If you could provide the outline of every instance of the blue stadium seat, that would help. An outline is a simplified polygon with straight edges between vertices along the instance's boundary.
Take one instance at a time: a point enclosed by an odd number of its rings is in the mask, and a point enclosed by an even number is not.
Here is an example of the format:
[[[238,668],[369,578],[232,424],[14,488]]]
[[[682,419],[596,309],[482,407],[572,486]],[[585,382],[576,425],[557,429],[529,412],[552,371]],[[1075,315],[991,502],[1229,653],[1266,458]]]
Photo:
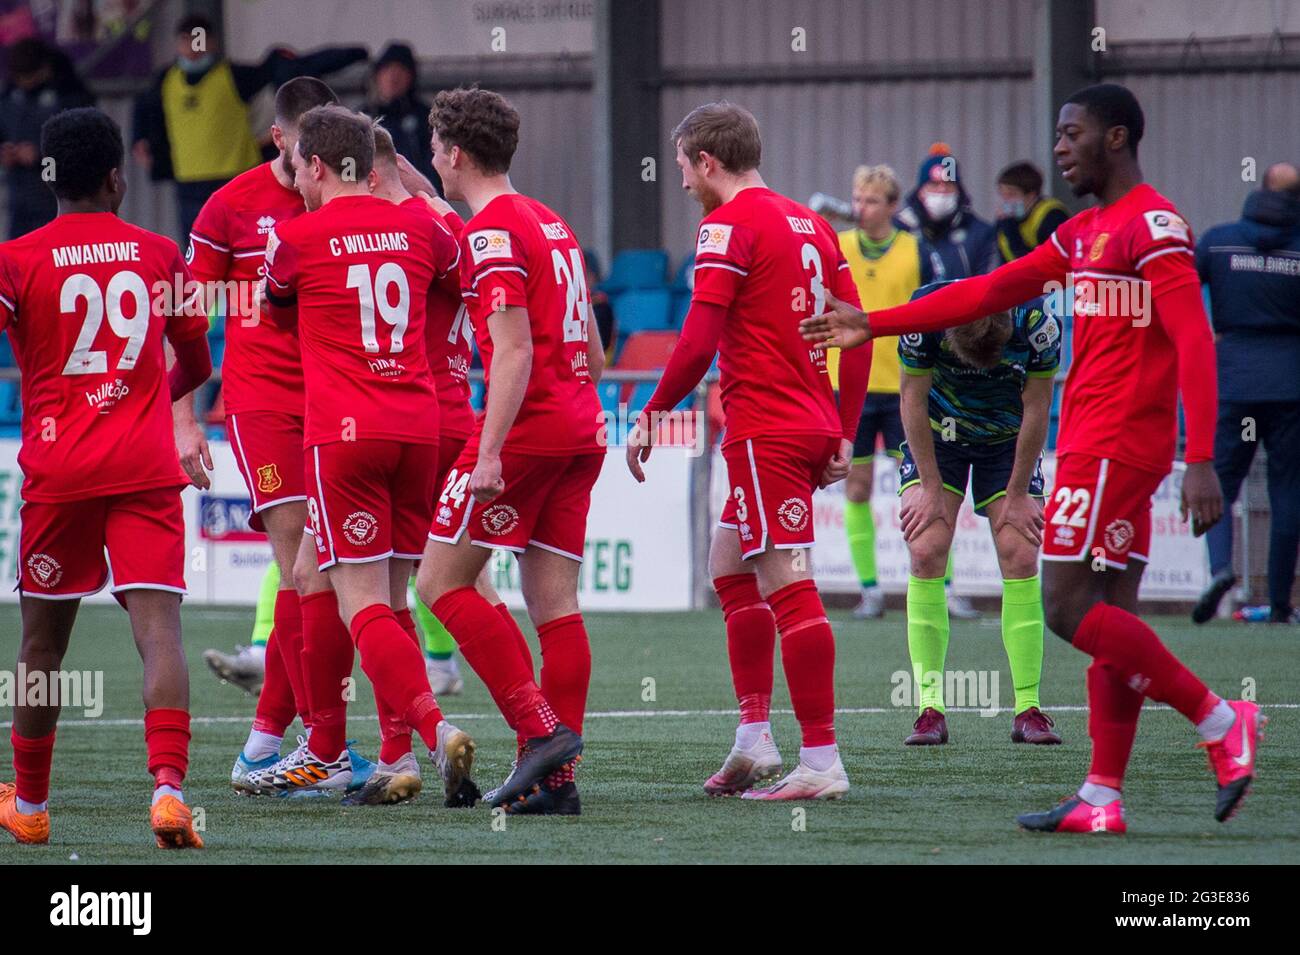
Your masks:
[[[7,427],[16,427],[21,424],[22,413],[21,409],[20,384],[17,380],[1,380],[0,385],[0,426]]]
[[[693,289],[694,275],[694,263],[695,257],[693,253],[684,258],[675,273],[671,285],[674,291],[689,291]]]
[[[636,331],[669,329],[671,319],[671,293],[666,287],[651,289],[635,289],[622,292],[615,296],[612,303],[620,336],[626,336]]]
[[[16,366],[16,362],[15,357],[12,351],[10,339],[8,334],[0,334],[0,367],[12,367]]]
[[[638,414],[651,399],[659,382],[638,382],[628,400],[629,415]],[[690,408],[693,404],[694,396],[693,391],[678,404],[674,410],[682,410]]]
[[[611,414],[617,415],[624,382],[618,381],[604,380],[597,385],[597,391],[602,410]]]
[[[668,256],[665,251],[657,249],[649,250],[625,250],[616,254],[613,260],[610,273],[606,280],[601,284],[601,288],[611,294],[631,289],[661,288],[665,286],[668,263]]]
[[[486,388],[483,381],[479,379],[470,382],[470,400],[473,410],[477,413],[483,410],[485,401],[485,396]]]

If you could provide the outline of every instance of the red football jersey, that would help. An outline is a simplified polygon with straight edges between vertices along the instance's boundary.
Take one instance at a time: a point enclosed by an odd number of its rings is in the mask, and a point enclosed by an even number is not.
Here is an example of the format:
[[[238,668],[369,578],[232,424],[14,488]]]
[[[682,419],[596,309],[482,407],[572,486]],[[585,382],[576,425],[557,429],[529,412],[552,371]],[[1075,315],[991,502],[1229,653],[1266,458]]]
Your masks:
[[[1194,267],[1194,242],[1191,230],[1169,201],[1149,185],[1139,185],[1108,207],[1091,207],[1070,218],[1054,232],[1050,242],[1073,283],[1073,358],[1064,388],[1057,453],[1082,452],[1163,473],[1171,468],[1177,439],[1178,353],[1166,329],[1173,322],[1203,321],[1203,316],[1154,314],[1150,284],[1142,280],[1142,268],[1158,257],[1173,256],[1186,283],[1199,282]]]
[[[306,393],[305,438],[306,447],[353,439],[384,439],[423,443],[438,442],[438,402],[425,351],[425,309],[430,286],[441,278],[447,279],[457,263],[458,247],[450,232],[433,218],[368,195],[339,196],[319,209],[276,225],[266,250],[267,294],[274,306],[296,301]]]
[[[469,370],[472,359],[473,333],[465,304],[460,294],[457,275],[455,285],[440,282],[430,288],[426,309],[425,339],[428,363],[433,374],[440,405],[439,431],[443,435],[467,439],[474,427],[474,417],[470,402]],[[463,221],[454,213],[445,217],[433,211],[422,198],[412,197],[401,205],[440,221],[457,240],[463,228]]]
[[[523,402],[504,446],[513,450],[542,455],[560,456],[599,451],[600,407],[588,366],[589,300],[583,252],[573,231],[560,216],[536,200],[516,193],[496,197],[466,224],[462,233],[461,283],[490,392],[492,347],[487,318],[493,311],[515,306],[527,308],[533,345],[532,370]]]
[[[808,345],[799,334],[799,321],[825,311],[825,290],[856,306],[860,299],[835,233],[826,221],[804,206],[766,188],[747,188],[703,218],[697,240],[693,300],[726,307],[728,314],[719,345],[721,398],[726,418],[725,443],[778,433],[841,435],[843,428],[827,369],[825,348]]]
[[[261,315],[251,316],[246,306],[252,303],[249,290],[263,278],[267,239],[275,225],[306,212],[300,193],[282,185],[273,173],[271,163],[264,163],[234,178],[209,198],[193,224],[187,258],[195,278],[211,289],[213,283],[239,283],[226,289],[226,344],[222,368],[223,401],[227,412],[279,411],[299,416],[303,413],[303,375],[300,348],[296,332],[280,328]]]
[[[63,214],[48,225],[0,246],[0,330],[8,330],[21,374],[22,446],[17,460],[25,478],[21,494],[26,501],[57,502],[189,484],[178,463],[162,338],[183,342],[206,334],[207,321],[194,299],[197,289],[174,241],[125,222],[112,213]]]

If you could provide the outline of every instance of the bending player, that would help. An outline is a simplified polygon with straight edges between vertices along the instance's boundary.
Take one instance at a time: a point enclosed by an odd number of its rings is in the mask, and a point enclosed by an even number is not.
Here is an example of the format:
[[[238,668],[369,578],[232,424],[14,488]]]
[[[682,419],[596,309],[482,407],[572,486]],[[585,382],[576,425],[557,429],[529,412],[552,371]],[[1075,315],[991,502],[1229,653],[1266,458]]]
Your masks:
[[[318,78],[298,77],[283,84],[275,94],[275,120],[271,133],[280,155],[242,174],[213,194],[194,222],[188,258],[197,280],[203,284],[211,305],[225,313],[226,339],[222,384],[229,441],[252,502],[251,527],[267,533],[279,572],[272,629],[265,654],[265,678],[250,733],[231,770],[231,787],[239,794],[256,794],[262,791],[248,780],[251,773],[276,765],[285,732],[297,714],[310,734],[313,724],[303,648],[352,646],[327,578],[308,564],[297,578],[293,571],[307,519],[303,461],[304,372],[297,330],[279,328],[250,306],[249,290],[262,280],[268,237],[277,223],[289,221],[306,212],[303,198],[295,188],[291,158],[302,115],[316,106],[338,103],[334,92]],[[204,464],[211,465],[203,429],[195,422],[193,400],[184,400],[173,408],[180,462],[198,487],[209,486]],[[363,785],[374,765],[352,752],[348,787]],[[323,718],[341,727],[345,704],[337,702]],[[318,781],[301,776],[300,791],[320,789]]]
[[[919,714],[906,745],[942,745],[948,741],[943,690],[950,625],[943,580],[960,508],[970,483],[977,515],[988,518],[1003,580],[1002,635],[1015,690],[1013,743],[1059,744],[1051,719],[1039,709],[1044,623],[1038,568],[1044,486],[1040,457],[1047,433],[1054,377],[1059,364],[1061,329],[1040,299],[941,333],[903,335],[897,348],[904,374],[901,389],[902,419],[906,435],[900,467],[901,523],[911,562],[907,596],[908,647],[916,684],[920,689]],[[939,284],[919,289],[914,299],[943,286]]]
[[[487,379],[487,409],[441,488],[417,580],[418,594],[455,638],[466,661],[482,679],[520,742],[509,778],[484,798],[512,813],[576,814],[581,810],[573,770],[579,754],[591,663],[588,639],[577,596],[591,491],[606,457],[598,439],[601,416],[594,385],[604,365],[599,336],[589,335],[591,313],[582,251],[573,229],[554,211],[513,189],[508,172],[518,141],[519,115],[501,95],[476,88],[440,92],[431,113],[433,161],[449,198],[466,200],[474,214],[462,231],[461,285]],[[495,606],[474,587],[494,547],[517,555],[528,614],[538,633],[543,659],[540,688],[534,680],[532,656],[522,632],[502,603]]]
[[[1074,290],[1074,359],[1064,391],[1055,484],[1046,513],[1043,582],[1047,626],[1094,659],[1087,676],[1092,764],[1082,787],[1053,810],[1018,817],[1025,829],[1063,832],[1124,832],[1121,790],[1144,696],[1169,704],[1195,725],[1218,783],[1214,818],[1224,822],[1235,812],[1253,781],[1263,719],[1255,702],[1220,699],[1170,652],[1138,615],[1138,590],[1150,543],[1150,498],[1173,464],[1180,394],[1187,432],[1181,506],[1197,537],[1222,516],[1222,495],[1212,464],[1216,398],[1213,340],[1199,293],[1190,229],[1168,200],[1143,181],[1136,153],[1145,122],[1135,96],[1123,86],[1102,83],[1076,92],[1060,110],[1054,151],[1058,166],[1077,196],[1094,195],[1100,204],[1077,214],[1028,255],[983,276],[958,281],[918,301],[872,314],[832,300],[832,311],[803,323],[806,340],[854,348],[877,334],[922,333],[961,324],[1012,306],[1069,280]]]
[[[351,780],[351,760],[345,742],[344,687],[352,672],[354,644],[375,691],[381,725],[405,724],[407,733],[385,734],[379,769],[395,768],[410,751],[410,729],[420,734],[445,784],[447,805],[472,805],[479,795],[470,777],[475,744],[444,719],[428,683],[406,597],[407,583],[429,522],[438,435],[438,401],[425,354],[425,305],[429,286],[452,275],[458,257],[456,240],[438,222],[368,194],[375,143],[370,119],[337,106],[321,106],[303,113],[292,161],[296,183],[309,212],[275,226],[266,248],[266,297],[273,320],[282,327],[299,326],[306,393],[304,428],[308,534],[302,535],[295,576],[325,571],[345,627],[344,637],[308,647],[307,684],[312,716],[311,734],[300,748],[270,767],[249,773],[250,784],[265,791],[288,792],[308,778],[322,788],[343,790]]]
[[[807,551],[813,545],[812,492],[847,476],[868,380],[872,349],[845,353],[840,364],[840,405],[836,409],[822,347],[809,348],[799,337],[799,320],[820,312],[829,287],[854,302],[858,297],[836,236],[828,223],[810,210],[768,189],[759,173],[761,143],[757,122],[747,110],[725,102],[693,109],[672,133],[684,187],[705,209],[696,247],[694,292],[681,337],[627,447],[627,464],[639,482],[655,435],[654,416],[671,410],[693,390],[718,354],[727,431],[723,442],[730,492],[711,544],[709,566],[726,624],[728,654],[741,714],[734,745],[722,768],[704,784],[710,795],[742,794],[759,799],[834,799],[846,793],[850,784],[837,750],[834,727],[834,637],[814,582]],[[803,741],[797,767],[771,788],[749,791],[756,783],[780,774],[782,761],[769,728],[776,632],[780,632],[782,659]]]
[[[169,406],[205,381],[211,372],[205,311],[194,295],[181,304],[171,294],[150,299],[157,288],[193,290],[193,281],[174,242],[125,222],[115,215],[125,194],[122,132],[98,109],[82,108],[56,114],[42,128],[41,154],[54,164],[58,217],[48,225],[0,247],[0,330],[8,329],[22,377],[23,417],[19,464],[23,474],[19,583],[23,628],[18,666],[55,676],[64,658],[81,599],[104,588],[111,570],[114,595],[127,611],[144,672],[145,742],[155,786],[149,819],[159,848],[203,848],[180,789],[188,767],[190,732],[188,671],[181,641],[180,603],[184,587],[185,538],[181,491],[187,481],[177,464]],[[22,843],[47,843],[49,836],[48,791],[59,704],[29,705],[20,693],[11,734],[16,784],[0,784],[0,825]],[[170,373],[165,368],[164,336],[177,357]]]

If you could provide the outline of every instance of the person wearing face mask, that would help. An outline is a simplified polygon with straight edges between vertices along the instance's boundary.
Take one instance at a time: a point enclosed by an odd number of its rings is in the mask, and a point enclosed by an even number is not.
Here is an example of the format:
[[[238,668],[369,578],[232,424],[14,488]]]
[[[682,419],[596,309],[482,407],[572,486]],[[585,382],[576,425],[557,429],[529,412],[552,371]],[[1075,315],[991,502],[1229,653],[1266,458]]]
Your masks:
[[[368,57],[365,47],[334,47],[299,56],[283,48],[272,49],[259,64],[237,64],[225,58],[219,33],[211,20],[196,14],[180,20],[175,33],[175,61],[157,75],[153,84],[134,104],[132,156],[149,171],[153,181],[175,180],[181,245],[187,242],[192,225],[204,203],[222,185],[261,162],[262,154],[250,122],[248,102],[269,85],[280,85],[297,76],[327,75]]]
[[[916,187],[909,193],[894,220],[895,225],[913,235],[917,241],[920,261],[920,285],[955,280],[991,271],[1000,264],[996,231],[992,225],[975,214],[969,197],[960,180],[957,161],[946,143],[934,143],[919,168]],[[953,563],[950,551],[944,579],[949,616],[956,619],[971,620],[982,616],[966,596],[957,594],[953,586]]]
[[[1042,195],[1043,177],[1039,169],[1027,161],[1018,161],[1004,168],[995,180],[998,199],[997,237],[999,253],[1003,262],[1009,262],[1024,255],[1049,238],[1056,228],[1071,216],[1065,205],[1053,197]]]
[[[976,215],[969,196],[960,180],[957,161],[945,143],[935,143],[919,167],[916,187],[908,195],[895,219],[897,226],[913,234],[920,244],[922,284],[964,278],[988,272],[1000,264],[994,226]]]

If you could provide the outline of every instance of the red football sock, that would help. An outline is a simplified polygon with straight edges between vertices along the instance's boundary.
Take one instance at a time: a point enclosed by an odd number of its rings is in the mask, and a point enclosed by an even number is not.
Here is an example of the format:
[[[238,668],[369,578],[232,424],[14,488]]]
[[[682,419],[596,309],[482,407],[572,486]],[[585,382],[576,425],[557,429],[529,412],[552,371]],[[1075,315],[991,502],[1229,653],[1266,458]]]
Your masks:
[[[412,732],[410,727],[402,716],[388,708],[380,695],[376,693],[376,705],[379,717],[381,738],[380,759],[383,763],[392,764],[412,750]],[[409,609],[394,610],[394,615],[399,624],[419,649],[420,644],[415,622]]]
[[[537,628],[543,659],[541,675],[541,692],[554,711],[560,722],[581,736],[591,672],[591,655],[588,637],[581,614],[573,614],[544,623]]]
[[[169,708],[155,708],[147,711],[145,715],[145,737],[147,752],[147,766],[149,773],[155,777],[156,786],[169,785],[179,790],[188,768],[188,753],[190,738],[190,714],[185,710]]]
[[[814,582],[805,579],[788,585],[770,595],[769,600],[781,638],[782,661],[795,715],[801,726],[804,748],[835,744],[834,719],[834,637]]]
[[[300,601],[304,636],[303,658],[304,672],[312,716],[312,724],[308,739],[308,748],[317,758],[327,761],[337,758],[346,746],[346,717],[347,703],[344,693],[344,683],[351,676],[354,660],[354,647],[347,627],[340,618],[336,594],[331,589],[302,597]]]
[[[1136,616],[1115,606],[1099,602],[1088,611],[1075,632],[1073,645],[1116,671],[1132,689],[1159,702],[1167,703],[1194,723],[1202,722],[1219,700],[1192,672],[1167,650],[1154,631]]]
[[[430,750],[437,747],[437,727],[443,716],[431,691],[424,668],[422,654],[398,622],[390,605],[376,603],[364,608],[353,616],[351,633],[361,657],[361,665],[373,684],[377,696],[391,714],[400,714],[406,725],[416,730]]]
[[[258,731],[281,737],[298,712],[292,688],[282,656],[276,631],[273,627],[265,648],[265,677],[262,689],[257,700],[253,728]]]
[[[1092,758],[1086,781],[1118,790],[1122,788],[1123,780],[1133,744],[1143,701],[1143,695],[1130,688],[1119,673],[1095,659],[1087,671],[1088,711],[1088,728],[1092,743]]]
[[[714,578],[713,584],[720,601],[726,628],[728,655],[736,696],[740,704],[740,723],[764,722],[768,720],[774,677],[774,655],[776,636],[776,622],[771,607],[761,598],[755,574],[745,573]]]
[[[519,654],[527,668],[530,676],[535,675],[535,666],[530,647],[524,634],[514,616],[503,601],[494,607],[513,636]]]
[[[509,724],[526,738],[550,735],[557,721],[519,652],[517,640],[498,612],[472,587],[461,587],[442,595],[430,609],[454,637],[465,659],[487,686]]]
[[[11,730],[11,739],[17,796],[27,802],[37,804],[46,802],[48,797],[53,748],[55,740],[55,732],[39,738],[28,738],[19,736],[16,730]]]
[[[303,655],[304,642],[302,613],[300,599],[296,591],[292,589],[282,589],[277,592],[274,610],[274,639],[277,643],[286,674],[291,686],[296,709],[305,727],[310,728],[310,704],[304,668]]]

